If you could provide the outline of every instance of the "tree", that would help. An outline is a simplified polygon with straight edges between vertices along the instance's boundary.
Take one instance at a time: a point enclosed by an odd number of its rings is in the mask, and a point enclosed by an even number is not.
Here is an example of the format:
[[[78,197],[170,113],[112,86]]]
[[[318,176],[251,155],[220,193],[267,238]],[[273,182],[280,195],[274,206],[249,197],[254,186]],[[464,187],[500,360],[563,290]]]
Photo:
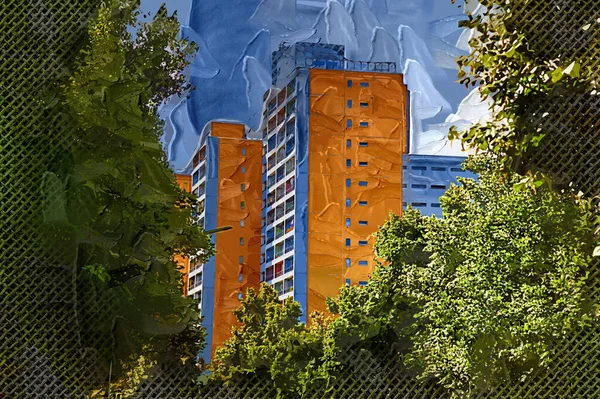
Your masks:
[[[600,111],[596,99],[600,60],[599,54],[600,46],[600,11],[595,0],[582,0],[566,1],[552,8],[546,0],[516,0],[512,1],[480,0],[483,9],[477,16],[471,15],[461,25],[474,31],[470,44],[472,50],[469,55],[458,57],[459,81],[469,87],[476,87],[483,97],[492,100],[491,121],[477,125],[464,131],[452,130],[450,138],[460,138],[465,146],[480,150],[502,159],[502,166],[524,174],[530,171],[540,171],[552,177],[555,184],[566,188],[572,182],[587,195],[600,195],[600,182],[595,165],[600,161],[600,137],[596,124],[597,116]],[[530,184],[539,177],[530,174],[523,182]]]
[[[212,255],[213,249],[209,238],[202,229],[193,223],[193,208],[195,197],[178,188],[160,143],[163,125],[158,116],[158,106],[172,95],[183,95],[190,89],[182,73],[197,46],[178,37],[179,25],[174,15],[169,17],[163,5],[151,22],[139,24],[136,39],[131,38],[128,27],[136,25],[138,3],[134,1],[105,0],[99,8],[97,18],[88,26],[89,42],[82,52],[73,72],[48,102],[48,107],[70,116],[76,137],[45,179],[46,198],[44,216],[49,235],[57,238],[50,244],[57,246],[64,258],[71,263],[79,289],[78,310],[82,325],[82,339],[101,352],[105,361],[111,364],[113,379],[132,367],[130,363],[153,364],[157,361],[177,361],[196,364],[194,358],[204,344],[204,332],[199,326],[199,315],[195,301],[182,295],[183,278],[173,255],[198,255],[201,261]],[[141,355],[146,359],[141,363],[137,360]]]
[[[330,300],[330,310],[340,315],[331,325],[339,338],[362,340],[386,334],[392,342],[408,341],[411,345],[404,353],[405,364],[422,371],[421,376],[438,378],[443,385],[459,394],[510,377],[526,375],[537,364],[548,366],[552,341],[566,337],[590,320],[590,308],[586,294],[587,273],[591,258],[592,213],[588,203],[568,193],[556,194],[547,185],[529,186],[517,185],[523,176],[499,173],[498,163],[488,160],[469,160],[467,166],[480,174],[480,180],[461,179],[462,186],[452,186],[440,199],[444,218],[423,217],[418,210],[408,209],[402,217],[393,215],[376,234],[375,253],[386,265],[378,268],[366,287],[344,287],[338,299]]]
[[[247,292],[240,305],[234,312],[241,326],[233,328],[231,338],[226,341],[223,347],[217,349],[210,368],[218,379],[227,380],[237,375],[247,375],[253,373],[268,376],[276,385],[280,394],[284,391],[301,393],[326,376],[321,373],[321,360],[327,320],[318,314],[312,315],[310,328],[300,323],[298,318],[302,315],[299,303],[289,298],[280,303],[278,291],[264,282],[258,292],[251,288]]]

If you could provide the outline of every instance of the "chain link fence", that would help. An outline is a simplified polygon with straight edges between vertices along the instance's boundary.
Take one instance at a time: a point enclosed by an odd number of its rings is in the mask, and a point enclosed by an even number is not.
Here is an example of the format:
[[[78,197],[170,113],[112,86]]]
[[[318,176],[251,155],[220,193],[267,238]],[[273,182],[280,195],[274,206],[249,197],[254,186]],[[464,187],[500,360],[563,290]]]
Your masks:
[[[0,5],[0,215],[2,221],[0,231],[0,399],[107,397],[112,365],[106,361],[115,343],[103,324],[111,322],[111,298],[96,292],[93,283],[78,275],[65,256],[65,248],[46,247],[44,236],[57,233],[44,227],[44,202],[53,196],[43,189],[48,174],[76,134],[64,117],[47,109],[43,100],[56,83],[66,76],[86,38],[86,27],[100,0],[3,0]],[[589,196],[600,194],[600,101],[599,96],[583,89],[549,93],[523,109],[545,109],[547,116],[529,121],[549,133],[526,162],[529,168],[548,172],[559,185],[573,184]],[[600,18],[600,8],[590,0],[534,0],[515,8],[510,23],[525,35],[530,50],[541,58],[564,57],[583,60],[582,68],[600,69],[600,29],[582,29]],[[537,370],[530,378],[487,389],[480,398],[600,398],[600,327],[597,323],[554,345],[552,368]],[[328,387],[305,393],[304,397],[313,399],[324,398],[447,398],[450,394],[430,380],[423,381],[404,369],[397,356],[381,345],[373,348],[354,348],[344,353],[342,372]],[[225,385],[215,383],[196,385],[194,372],[176,364],[162,364],[140,386],[136,398],[257,399],[277,397],[277,389],[267,376],[257,374],[238,378]],[[600,275],[597,263],[590,272],[591,289],[596,303],[600,298]]]

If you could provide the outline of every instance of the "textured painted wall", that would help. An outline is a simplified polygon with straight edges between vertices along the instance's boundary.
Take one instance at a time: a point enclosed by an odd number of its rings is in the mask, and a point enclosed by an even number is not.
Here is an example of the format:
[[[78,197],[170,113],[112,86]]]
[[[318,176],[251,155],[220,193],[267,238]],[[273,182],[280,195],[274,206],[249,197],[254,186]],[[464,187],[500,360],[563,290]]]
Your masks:
[[[270,53],[277,48],[280,42],[319,41],[346,45],[346,58],[357,60],[392,61],[397,63],[410,92],[410,152],[415,154],[440,155],[462,155],[459,145],[449,143],[446,138],[449,127],[453,124],[465,126],[487,115],[487,105],[480,102],[476,91],[470,93],[456,82],[455,57],[468,52],[468,40],[471,33],[458,28],[458,21],[465,19],[464,10],[476,13],[481,9],[473,0],[467,6],[460,0],[453,5],[449,0],[190,0],[189,18],[181,32],[200,44],[200,51],[189,71],[190,77],[197,89],[187,102],[175,101],[162,109],[167,122],[165,139],[171,163],[178,171],[184,167],[196,146],[203,127],[211,120],[224,118],[238,120],[252,127],[259,124],[263,93],[270,85]],[[181,4],[173,0],[166,3],[170,7]]]
[[[309,315],[314,311],[326,312],[325,299],[337,295],[339,289],[344,283],[355,284],[367,281],[375,266],[372,251],[374,240],[371,236],[386,220],[390,212],[402,213],[402,154],[406,152],[405,134],[407,127],[407,91],[400,75],[336,71],[312,69],[310,73],[310,97],[308,167],[308,225],[307,246],[308,296],[306,310]]]
[[[262,142],[244,139],[244,126],[222,123],[212,123],[212,136],[219,138],[218,170],[219,184],[217,222],[217,226],[232,226],[231,230],[216,233],[216,266],[214,288],[214,309],[212,331],[212,352],[231,336],[231,327],[238,324],[233,312],[239,305],[239,293],[245,293],[248,288],[258,289],[260,281],[261,212]]]

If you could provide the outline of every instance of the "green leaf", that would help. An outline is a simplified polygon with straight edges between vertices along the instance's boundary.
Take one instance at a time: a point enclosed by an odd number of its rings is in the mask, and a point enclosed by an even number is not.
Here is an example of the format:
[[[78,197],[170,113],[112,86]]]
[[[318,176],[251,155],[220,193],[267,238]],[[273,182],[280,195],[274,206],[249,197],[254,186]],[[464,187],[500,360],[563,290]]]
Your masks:
[[[572,78],[576,78],[580,76],[580,64],[575,61],[574,61],[564,70],[564,74],[571,76]]]
[[[557,68],[552,72],[551,77],[552,82],[555,83],[561,80],[563,76],[563,71],[561,68]]]

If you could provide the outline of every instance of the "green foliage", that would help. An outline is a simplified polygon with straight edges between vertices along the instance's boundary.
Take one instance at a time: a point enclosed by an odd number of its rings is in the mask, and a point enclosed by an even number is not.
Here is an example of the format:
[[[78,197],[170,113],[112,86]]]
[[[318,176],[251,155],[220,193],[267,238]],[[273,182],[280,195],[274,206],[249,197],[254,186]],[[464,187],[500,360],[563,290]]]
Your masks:
[[[586,296],[586,279],[591,256],[590,238],[593,215],[587,203],[568,194],[556,194],[545,184],[534,186],[518,186],[521,176],[512,173],[507,175],[499,173],[497,162],[470,160],[468,166],[480,174],[479,181],[461,179],[462,186],[452,186],[441,199],[444,219],[422,216],[418,211],[410,209],[401,217],[392,215],[376,235],[375,254],[388,265],[378,268],[366,287],[344,287],[338,299],[330,300],[330,310],[340,315],[331,325],[339,341],[372,339],[377,336],[386,336],[403,351],[406,364],[422,371],[421,377],[436,377],[445,386],[460,394],[509,377],[524,377],[538,364],[548,366],[551,342],[567,336],[590,321],[590,308]]]
[[[276,385],[280,396],[283,391],[300,393],[323,378],[320,359],[323,351],[323,339],[327,322],[322,315],[314,314],[311,318],[311,324],[309,328],[298,322],[301,315],[300,305],[289,298],[280,303],[277,291],[272,287],[263,283],[258,293],[250,287],[235,314],[241,326],[233,329],[231,338],[221,347],[216,350],[214,358],[210,366],[215,376],[220,379],[227,380],[237,375],[246,375],[252,373],[267,374]]]
[[[575,116],[580,114],[579,102],[586,102],[587,93],[594,94],[597,87],[599,61],[597,54],[600,43],[598,34],[600,27],[590,10],[597,6],[595,0],[578,0],[567,6],[554,10],[556,14],[577,13],[566,18],[555,19],[551,17],[536,19],[528,10],[539,10],[545,7],[545,0],[525,0],[507,1],[488,0],[479,2],[486,8],[482,15],[475,17],[471,15],[461,26],[477,31],[470,43],[472,50],[469,55],[458,57],[459,81],[467,86],[477,86],[483,98],[492,98],[492,120],[486,124],[474,126],[462,132],[453,127],[449,138],[460,138],[466,146],[490,153],[501,158],[505,167],[510,167],[523,172],[524,161],[540,144],[545,137],[555,138],[567,129],[574,129],[573,134],[590,135],[585,125],[565,126],[564,114],[570,106]],[[580,27],[565,26],[564,22],[568,19],[590,23],[584,25],[577,35],[570,32]],[[547,41],[561,39],[554,44]]]
[[[208,236],[192,222],[192,211],[195,198],[178,187],[160,144],[163,126],[158,115],[158,105],[172,95],[184,95],[189,88],[182,73],[195,49],[195,45],[178,38],[179,24],[174,16],[168,16],[163,6],[153,20],[139,25],[137,37],[134,41],[126,29],[137,22],[137,1],[106,0],[99,8],[97,17],[89,26],[89,43],[81,53],[74,71],[47,106],[57,112],[68,114],[77,133],[76,139],[45,180],[46,205],[44,214],[49,234],[57,237],[51,244],[59,247],[72,263],[80,280],[93,280],[95,294],[82,293],[82,301],[95,300],[97,305],[82,307],[80,311],[89,335],[102,334],[113,337],[112,347],[102,348],[107,361],[113,361],[113,373],[119,375],[121,363],[127,367],[129,358],[146,365],[174,354],[188,362],[203,346],[204,330],[198,330],[199,316],[195,300],[182,296],[183,278],[173,255],[199,255],[202,260],[212,255],[213,249]],[[176,347],[170,343],[173,339],[181,341]]]

